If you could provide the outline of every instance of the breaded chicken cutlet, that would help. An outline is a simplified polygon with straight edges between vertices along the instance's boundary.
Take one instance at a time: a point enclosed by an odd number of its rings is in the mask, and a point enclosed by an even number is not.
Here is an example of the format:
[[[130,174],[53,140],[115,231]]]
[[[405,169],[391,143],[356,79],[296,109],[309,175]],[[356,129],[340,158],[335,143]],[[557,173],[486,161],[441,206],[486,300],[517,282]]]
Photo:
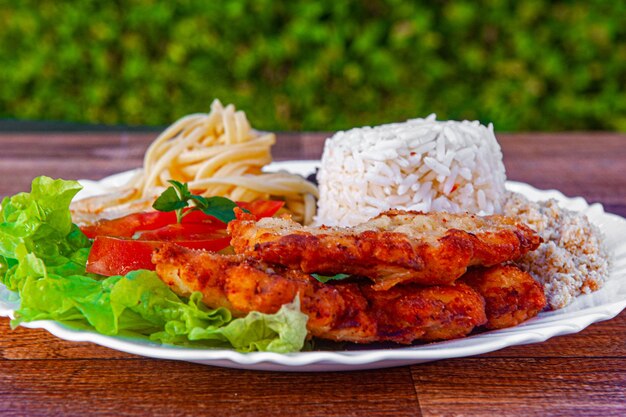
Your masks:
[[[390,341],[407,344],[417,340],[424,341],[446,340],[466,336],[478,326],[488,324],[493,328],[515,325],[537,313],[537,303],[524,301],[530,293],[526,288],[528,275],[514,267],[502,266],[473,271],[474,277],[469,281],[476,289],[461,281],[451,285],[426,287],[413,284],[399,285],[385,291],[375,290],[368,280],[352,279],[325,285],[304,272],[277,266],[271,266],[259,260],[242,255],[224,255],[188,249],[172,244],[165,244],[153,256],[158,276],[178,294],[185,297],[198,290],[203,294],[203,302],[211,308],[226,307],[236,316],[242,316],[250,312],[274,313],[299,295],[302,310],[309,318],[307,325],[310,335],[325,339],[363,343]],[[504,277],[507,281],[507,291],[518,294],[520,299],[509,307],[504,315],[496,308],[485,308],[484,294],[490,294],[490,285],[498,285]],[[484,270],[487,274],[484,279],[479,279]],[[497,306],[498,302],[487,302]]]
[[[517,259],[540,245],[541,239],[532,229],[510,217],[495,215],[482,217],[470,214],[426,213],[390,210],[360,225],[348,228],[328,227],[305,227],[287,218],[265,218],[257,222],[254,217],[235,208],[237,219],[229,223],[228,230],[232,237],[231,243],[237,253],[245,254],[271,264],[276,264],[310,273],[333,275],[340,273],[359,275],[372,279],[376,290],[385,290],[402,283],[413,283],[423,285],[440,285],[452,283],[466,272],[467,268],[473,266],[491,266]]]
[[[503,265],[487,268],[474,268],[461,277],[459,281],[467,284],[481,294],[485,301],[485,307],[488,320],[484,327],[488,329],[498,329],[512,327],[535,316],[546,307],[547,302],[541,284],[535,281],[531,275],[512,265]]]
[[[239,255],[222,255],[204,251],[190,250],[171,243],[160,248],[153,257],[158,276],[178,294],[185,297],[198,290],[203,294],[203,302],[211,308],[226,307],[236,316],[242,316],[250,312],[275,313],[284,304],[292,302],[296,295],[300,297],[302,312],[308,315],[307,329],[312,336],[331,340],[364,343],[379,341],[391,341],[404,344],[419,340],[428,341],[452,339],[465,336],[487,321],[482,297],[465,283],[448,286],[421,287],[408,285],[381,292],[372,290],[370,282],[339,282],[332,284],[322,284],[309,275],[299,271],[270,266],[255,259]]]

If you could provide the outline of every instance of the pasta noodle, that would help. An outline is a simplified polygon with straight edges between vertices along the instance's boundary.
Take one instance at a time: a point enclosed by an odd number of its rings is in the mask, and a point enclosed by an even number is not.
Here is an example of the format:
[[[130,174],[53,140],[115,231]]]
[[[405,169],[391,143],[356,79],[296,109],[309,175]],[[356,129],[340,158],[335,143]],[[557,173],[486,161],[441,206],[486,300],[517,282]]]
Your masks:
[[[236,110],[232,104],[225,107],[216,99],[211,105],[211,111],[207,114],[194,114],[181,118],[165,130],[149,147],[144,157],[143,166],[125,187],[135,190],[121,199],[119,192],[109,198],[100,197],[98,203],[102,210],[123,211],[125,207],[150,202],[167,186],[170,179],[188,183],[190,189],[205,196],[224,196],[236,201],[251,201],[259,199],[284,199],[286,208],[296,220],[308,225],[312,220],[316,210],[317,187],[299,176],[283,172],[275,173],[264,173],[261,169],[272,161],[270,149],[275,142],[275,134],[255,131],[249,124],[244,112]],[[82,204],[84,210],[88,204]],[[79,206],[74,211],[81,211]]]

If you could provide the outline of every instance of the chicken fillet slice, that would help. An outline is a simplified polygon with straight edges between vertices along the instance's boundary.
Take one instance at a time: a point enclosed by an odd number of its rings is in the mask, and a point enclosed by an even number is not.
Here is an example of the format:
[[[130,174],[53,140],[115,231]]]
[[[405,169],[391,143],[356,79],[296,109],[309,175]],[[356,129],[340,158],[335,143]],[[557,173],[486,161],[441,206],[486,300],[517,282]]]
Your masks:
[[[388,211],[363,224],[349,228],[327,227],[305,227],[287,218],[267,218],[255,221],[254,217],[236,209],[237,219],[229,223],[228,230],[232,237],[231,243],[237,253],[244,254],[271,264],[277,264],[308,273],[331,275],[342,273],[363,276],[372,279],[376,290],[385,290],[401,283],[414,283],[422,285],[435,285],[450,284],[466,272],[469,266],[491,266],[516,259],[539,246],[541,239],[532,229],[510,217],[495,215],[482,217],[470,214],[428,213],[393,210]]]
[[[475,328],[486,322],[483,298],[474,290],[465,284],[425,287],[410,285],[399,286],[383,292],[373,290],[369,281],[348,280],[325,285],[304,272],[269,265],[256,259],[241,255],[224,255],[188,249],[172,244],[166,244],[154,254],[153,258],[158,276],[178,294],[185,297],[198,290],[203,294],[203,302],[211,308],[226,307],[236,316],[242,316],[250,312],[274,313],[299,295],[302,311],[309,316],[307,327],[310,335],[330,340],[363,343],[379,341],[390,341],[407,344],[417,340],[428,341],[453,339],[465,336]]]
[[[546,299],[542,286],[527,273],[512,265],[504,265],[488,268],[480,268],[472,269],[461,278],[459,282],[464,282],[481,294],[485,300],[485,307],[488,320],[484,327],[490,329],[500,329],[514,326],[535,316],[546,307]]]

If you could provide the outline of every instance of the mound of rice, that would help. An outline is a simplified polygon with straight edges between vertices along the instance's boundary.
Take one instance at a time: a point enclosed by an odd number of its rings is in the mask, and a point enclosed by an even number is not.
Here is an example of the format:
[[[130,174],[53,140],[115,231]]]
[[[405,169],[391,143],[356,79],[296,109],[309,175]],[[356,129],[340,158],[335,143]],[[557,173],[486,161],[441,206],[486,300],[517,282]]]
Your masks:
[[[391,208],[422,211],[472,212],[482,214],[491,214],[501,211],[505,190],[504,185],[506,179],[501,150],[491,124],[487,127],[476,121],[437,121],[435,114],[423,119],[415,119],[404,122],[371,127],[357,128],[337,133],[326,141],[318,177],[320,195],[316,223],[334,226],[352,226],[363,222]]]

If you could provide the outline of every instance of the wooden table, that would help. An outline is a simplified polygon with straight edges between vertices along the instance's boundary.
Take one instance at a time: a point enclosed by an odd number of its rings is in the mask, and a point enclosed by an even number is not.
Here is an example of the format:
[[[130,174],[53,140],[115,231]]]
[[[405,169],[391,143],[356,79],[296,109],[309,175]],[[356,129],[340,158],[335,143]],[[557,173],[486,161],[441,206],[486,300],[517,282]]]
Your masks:
[[[626,312],[611,320],[595,324],[577,334],[554,338],[541,344],[513,347],[479,356],[383,370],[339,373],[298,374],[232,370],[181,362],[148,359],[118,352],[91,344],[67,342],[56,338],[41,330],[18,329],[11,331],[7,319],[0,319],[0,416],[67,415],[124,415],[291,416],[505,416],[626,416]],[[509,178],[526,182],[540,188],[556,188],[568,195],[580,195],[590,201],[603,203],[607,211],[626,216],[626,135],[577,133],[573,134],[499,134]],[[33,177],[43,174],[55,177],[95,179],[140,165],[143,152],[155,135],[134,133],[2,133],[0,137],[0,196],[27,190]],[[275,159],[317,159],[320,155],[324,134],[282,134],[274,151]]]

